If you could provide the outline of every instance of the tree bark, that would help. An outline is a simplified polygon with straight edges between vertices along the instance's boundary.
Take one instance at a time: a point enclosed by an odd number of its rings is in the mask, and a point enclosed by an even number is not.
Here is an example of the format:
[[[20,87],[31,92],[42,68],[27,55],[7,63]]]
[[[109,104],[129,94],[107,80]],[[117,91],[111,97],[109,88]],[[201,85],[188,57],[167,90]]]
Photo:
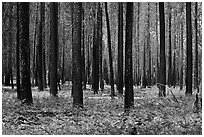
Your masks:
[[[98,32],[96,23],[94,23],[94,27],[93,42],[93,58],[92,73],[93,71],[92,76],[92,82],[94,93],[94,94],[98,94],[99,84],[99,52],[98,37]]]
[[[156,76],[156,83],[160,82],[159,81],[159,76],[160,78],[159,74],[160,70],[159,66],[160,68],[159,59],[159,44],[158,40],[159,42],[158,38],[159,40],[158,33],[158,10],[157,1],[156,4],[156,39],[157,43],[156,41],[157,45],[157,64],[156,69],[157,67]]]
[[[73,39],[74,39],[72,47],[72,66],[72,79],[73,101],[73,107],[83,107],[83,95],[82,86],[82,82],[81,59],[81,31],[82,23],[81,25],[82,17],[82,4],[81,2],[79,3],[74,3],[73,6]]]
[[[152,84],[152,80],[151,76],[152,78],[151,65],[152,67],[151,62],[151,51],[150,36],[150,6],[148,1],[148,11],[147,15],[148,13],[147,27],[147,41],[148,55],[149,59],[148,57],[148,66],[149,64],[148,69],[148,74],[147,72],[148,78],[148,86],[151,86]]]
[[[111,90],[111,97],[115,96],[114,85],[114,79],[113,68],[112,55],[111,42],[110,27],[108,13],[107,6],[107,2],[105,2],[105,10],[106,16],[107,28],[108,42],[109,57],[110,72],[110,76]]]
[[[43,84],[43,45],[42,40],[43,42],[42,35],[42,27],[43,29],[42,24],[42,20],[43,22],[42,17],[42,7],[43,9],[42,5],[43,6],[41,2],[40,7],[40,13],[41,13],[39,25],[38,24],[39,29],[37,30],[39,30],[38,35],[38,40],[37,53],[38,57],[37,55],[37,69],[38,83],[38,87],[39,91],[42,91],[44,89]]]
[[[9,77],[11,84],[10,82],[12,89],[14,89],[13,80],[13,72],[12,74],[13,70],[13,65],[12,61],[13,59],[12,55],[13,49],[13,39],[12,41],[13,37],[12,39],[13,27],[13,23],[12,19],[13,15],[13,3],[10,3],[11,8],[9,9],[11,9],[10,12],[9,25],[10,23],[9,27],[10,25],[9,38],[10,45],[9,54],[9,63],[8,61],[9,66],[8,71],[9,69],[9,73],[10,79]]]
[[[177,73],[176,70],[176,65],[174,65],[174,62],[176,64],[175,51],[173,54],[173,59],[172,72],[171,71],[172,75],[172,79],[171,77],[172,82],[172,86],[175,87],[176,85],[177,78],[176,73]],[[176,49],[177,41],[178,41],[178,37],[177,32],[178,32],[176,28],[176,22],[177,12],[178,11],[174,10],[174,17],[173,15],[174,23],[174,38],[173,36],[174,40],[173,39],[174,43],[173,46],[174,44],[173,51],[177,50]]]
[[[180,74],[180,90],[184,89],[183,88],[183,55],[184,57],[183,52],[183,22],[181,22],[181,61]]]
[[[103,37],[102,30],[102,11],[103,13],[102,8],[102,3],[99,2],[99,11],[98,15],[99,13],[98,27],[99,31],[98,29],[99,33],[97,34],[99,34],[98,38],[99,44],[99,72],[100,86],[101,91],[105,90],[104,89],[104,85],[103,72],[103,64],[102,66],[103,62],[103,54],[102,39],[102,35]]]
[[[195,3],[195,65],[194,69],[195,67],[194,77],[195,83],[194,81],[195,85],[195,89],[198,89],[199,86],[198,85],[199,80],[198,77],[198,29],[197,20],[198,16],[197,12],[198,8],[197,7],[198,3],[196,1]]]
[[[186,2],[186,21],[187,33],[186,37],[187,41],[187,48],[186,52],[187,58],[187,63],[186,78],[186,95],[192,95],[192,28],[191,24],[192,26],[191,19],[191,4],[190,2]]]
[[[163,97],[161,96],[165,97],[166,95],[165,89],[166,87],[165,88],[166,82],[166,66],[165,51],[165,22],[164,7],[164,2],[159,2],[159,9],[160,25],[160,80],[159,91],[160,89],[159,93],[159,97]]]
[[[123,3],[121,2],[119,2],[118,7],[119,11],[118,18],[118,92],[121,94],[123,94]]]
[[[64,22],[65,18],[65,13],[64,11],[63,18],[63,42],[62,51],[63,49],[62,54],[62,70],[61,68],[62,71],[61,72],[62,84],[66,83],[65,82],[64,74],[64,70],[65,62],[64,63],[65,57],[65,46],[66,48],[65,39],[66,41],[65,36],[65,20]]]
[[[87,56],[87,81],[89,85],[90,83],[90,61],[89,57],[90,55],[89,56],[90,51],[90,47],[89,49],[90,43],[89,45],[90,39],[89,41],[90,37],[88,35],[88,43]]]
[[[32,82],[32,87],[36,86],[35,85],[36,80],[37,82],[36,78],[36,74],[35,76],[36,72],[36,45],[37,31],[38,17],[38,4],[37,7],[36,11],[35,26],[34,34],[33,45],[33,62],[32,66],[33,64],[32,71],[32,80],[31,84]]]
[[[55,97],[56,97],[58,92],[57,85],[58,76],[57,75],[57,62],[58,56],[57,58],[58,50],[58,3],[52,2],[50,4],[50,18],[51,16],[50,23],[50,39],[51,37],[50,44],[51,42],[50,49],[50,75],[50,93]]]
[[[146,42],[144,42],[143,51],[143,73],[142,82],[142,86],[145,88],[147,85],[146,72],[146,51],[145,53],[146,49]]]
[[[82,7],[82,55],[81,53],[82,57],[82,79],[83,83],[82,81],[83,85],[83,89],[86,89],[86,85],[85,70],[85,42],[84,44],[85,38],[85,33],[83,32],[85,32],[84,28],[85,30],[84,16],[84,10]]]
[[[43,86],[43,90],[46,86],[46,63],[45,59],[46,61],[45,54],[45,49],[46,51],[45,44],[45,2],[41,2],[41,16],[42,30],[42,76]]]
[[[6,65],[5,72],[5,86],[10,86],[11,84],[11,79],[12,63],[12,30],[13,32],[12,27],[12,7],[13,9],[12,3],[9,3],[8,5],[8,9],[10,10],[8,14],[9,15],[8,20],[9,23],[8,24],[9,29],[6,33],[5,31],[6,35],[7,38],[5,39],[8,40],[4,43],[8,43],[4,45],[6,45],[7,54],[6,52],[6,58],[5,65],[6,63],[5,67]]]
[[[170,3],[168,3],[169,13],[169,40],[168,38],[169,42],[169,51],[168,55],[169,53],[168,64],[168,85],[171,86],[172,86],[172,61],[171,46],[171,10]]]
[[[23,95],[21,99],[25,99],[24,102],[25,103],[29,105],[30,103],[31,105],[33,101],[32,96],[31,88],[30,77],[30,54],[29,37],[29,3],[27,2],[22,2],[24,3],[19,3],[19,34],[20,38],[19,36],[20,43],[19,41],[20,46],[21,56],[21,65],[22,69],[21,70],[22,78],[22,82],[21,91],[22,95]]]
[[[22,98],[20,86],[20,64],[19,60],[20,62],[20,58],[19,51],[20,53],[19,48],[19,38],[20,40],[19,33],[19,26],[20,28],[19,21],[19,4],[18,1],[16,6],[17,8],[17,15],[16,28],[16,32],[17,30],[16,35],[16,80],[17,94],[17,98],[20,99]]]
[[[140,19],[139,15],[140,17],[140,2],[138,2],[138,16],[137,31],[138,31],[137,34],[137,48],[138,52],[137,56],[138,54],[137,58],[138,62],[137,60],[138,63],[137,76],[136,80],[137,78],[137,85],[140,85],[141,80],[140,67],[140,48],[139,44],[140,46],[139,40],[139,36],[140,26],[139,22],[141,21],[139,21]]]
[[[133,3],[131,2],[127,2],[126,11],[126,33],[125,50],[125,109],[128,109],[134,106],[134,102],[133,85],[133,80],[132,63],[132,40],[133,22]]]

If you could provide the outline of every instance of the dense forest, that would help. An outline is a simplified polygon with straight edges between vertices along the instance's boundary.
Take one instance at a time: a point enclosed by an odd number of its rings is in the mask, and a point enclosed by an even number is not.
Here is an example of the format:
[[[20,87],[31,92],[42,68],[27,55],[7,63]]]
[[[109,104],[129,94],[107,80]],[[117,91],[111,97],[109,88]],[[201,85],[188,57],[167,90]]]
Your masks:
[[[202,2],[127,2],[31,2],[2,2],[2,111],[2,134],[202,134]]]

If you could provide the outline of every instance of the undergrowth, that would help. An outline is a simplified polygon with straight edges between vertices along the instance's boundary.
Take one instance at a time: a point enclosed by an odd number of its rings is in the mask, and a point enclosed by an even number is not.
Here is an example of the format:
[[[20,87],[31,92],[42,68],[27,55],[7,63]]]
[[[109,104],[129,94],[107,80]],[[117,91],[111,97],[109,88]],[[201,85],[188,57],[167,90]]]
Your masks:
[[[200,111],[196,113],[194,112],[193,103],[195,100],[195,96],[185,97],[182,93],[176,94],[176,90],[172,89],[173,92],[177,100],[171,95],[165,98],[157,98],[157,88],[153,87],[152,88],[140,90],[139,88],[134,90],[135,99],[134,104],[134,108],[128,112],[124,112],[124,99],[121,97],[117,97],[113,100],[108,96],[103,96],[109,91],[107,90],[94,96],[93,91],[89,90],[84,91],[84,104],[83,108],[72,108],[72,98],[70,94],[71,90],[67,89],[60,91],[58,97],[54,98],[50,96],[48,90],[40,92],[36,89],[33,89],[33,105],[31,106],[22,105],[20,101],[16,99],[16,92],[11,90],[7,91],[3,89],[2,98],[2,134],[7,135],[47,135],[45,134],[64,135],[73,134],[88,135],[92,134],[97,135],[117,135],[124,134],[159,135],[169,134],[167,135],[177,134],[175,135],[185,134],[198,135],[202,134],[202,112]]]

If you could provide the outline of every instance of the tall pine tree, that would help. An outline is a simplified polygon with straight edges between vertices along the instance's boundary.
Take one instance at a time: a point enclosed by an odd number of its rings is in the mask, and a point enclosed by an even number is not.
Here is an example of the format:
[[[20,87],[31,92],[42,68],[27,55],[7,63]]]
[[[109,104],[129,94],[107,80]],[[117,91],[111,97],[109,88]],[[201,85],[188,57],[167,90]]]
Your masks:
[[[165,22],[164,7],[164,2],[159,2],[159,10],[160,26],[160,75],[159,73],[160,77],[159,90],[160,90],[159,93],[159,97],[164,96],[165,98],[166,94],[165,90],[166,86],[165,88],[166,82],[166,66],[165,51]]]
[[[133,85],[133,80],[132,63],[132,40],[133,22],[133,3],[131,2],[127,2],[126,9],[126,33],[125,50],[125,108],[126,110],[134,106],[134,102]]]
[[[123,94],[123,3],[121,2],[120,1],[118,5],[119,9],[118,7],[119,10],[118,19],[118,92],[121,94]]]
[[[110,27],[109,19],[107,6],[107,2],[105,2],[105,11],[106,15],[107,29],[108,40],[108,44],[109,58],[110,73],[110,77],[111,89],[111,97],[115,96],[114,85],[114,77],[113,64],[112,55],[111,42]]]
[[[21,99],[24,99],[24,103],[28,104],[32,104],[33,101],[32,96],[31,88],[30,75],[30,52],[29,35],[29,3],[27,2],[22,2],[20,3],[19,4],[19,40],[19,44],[21,60],[20,62],[21,72],[21,77],[22,79],[20,91],[22,96],[21,95]]]
[[[81,42],[82,22],[81,24],[82,18],[82,3],[80,2],[76,3],[73,3],[73,37],[72,54],[72,83],[73,101],[73,107],[83,107],[83,95],[82,86],[82,82],[81,59]]]
[[[50,78],[50,92],[54,97],[57,96],[58,91],[57,86],[57,82],[58,78],[57,73],[57,65],[58,43],[58,3],[55,2],[51,2],[50,5],[50,36],[51,37],[50,44],[51,42],[50,49],[50,65],[49,63],[50,69],[50,74],[49,72]]]
[[[192,30],[191,15],[191,2],[186,2],[186,21],[187,33],[186,37],[187,41],[187,48],[186,52],[187,58],[187,63],[186,78],[186,95],[192,95]]]

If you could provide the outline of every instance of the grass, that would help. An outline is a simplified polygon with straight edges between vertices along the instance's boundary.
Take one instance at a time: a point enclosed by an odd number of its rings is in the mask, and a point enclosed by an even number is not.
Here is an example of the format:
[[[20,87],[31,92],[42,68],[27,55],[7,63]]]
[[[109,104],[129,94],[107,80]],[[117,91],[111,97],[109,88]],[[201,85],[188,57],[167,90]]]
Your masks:
[[[184,96],[184,91],[179,91],[178,88],[171,89],[178,102],[177,103],[171,93],[165,98],[158,98],[158,90],[156,86],[146,89],[134,88],[134,94],[135,98],[134,103],[134,108],[128,113],[124,113],[124,101],[123,97],[117,97],[113,99],[106,95],[110,93],[110,87],[106,85],[104,92],[100,92],[98,95],[94,95],[90,89],[84,91],[84,101],[83,99],[84,106],[82,109],[72,108],[71,85],[63,86],[61,91],[59,91],[59,95],[56,99],[50,96],[48,89],[40,93],[36,88],[32,88],[33,98],[34,101],[32,106],[21,105],[20,101],[16,99],[16,93],[14,90],[3,88],[2,99],[2,134],[7,135],[53,135],[69,135],[73,134],[86,135],[115,135],[126,134],[157,135],[163,135],[167,134],[170,135],[174,134],[179,135],[189,134],[194,135],[202,135],[202,112],[200,111],[194,114],[194,108],[193,104],[195,100],[195,96],[187,97]]]

